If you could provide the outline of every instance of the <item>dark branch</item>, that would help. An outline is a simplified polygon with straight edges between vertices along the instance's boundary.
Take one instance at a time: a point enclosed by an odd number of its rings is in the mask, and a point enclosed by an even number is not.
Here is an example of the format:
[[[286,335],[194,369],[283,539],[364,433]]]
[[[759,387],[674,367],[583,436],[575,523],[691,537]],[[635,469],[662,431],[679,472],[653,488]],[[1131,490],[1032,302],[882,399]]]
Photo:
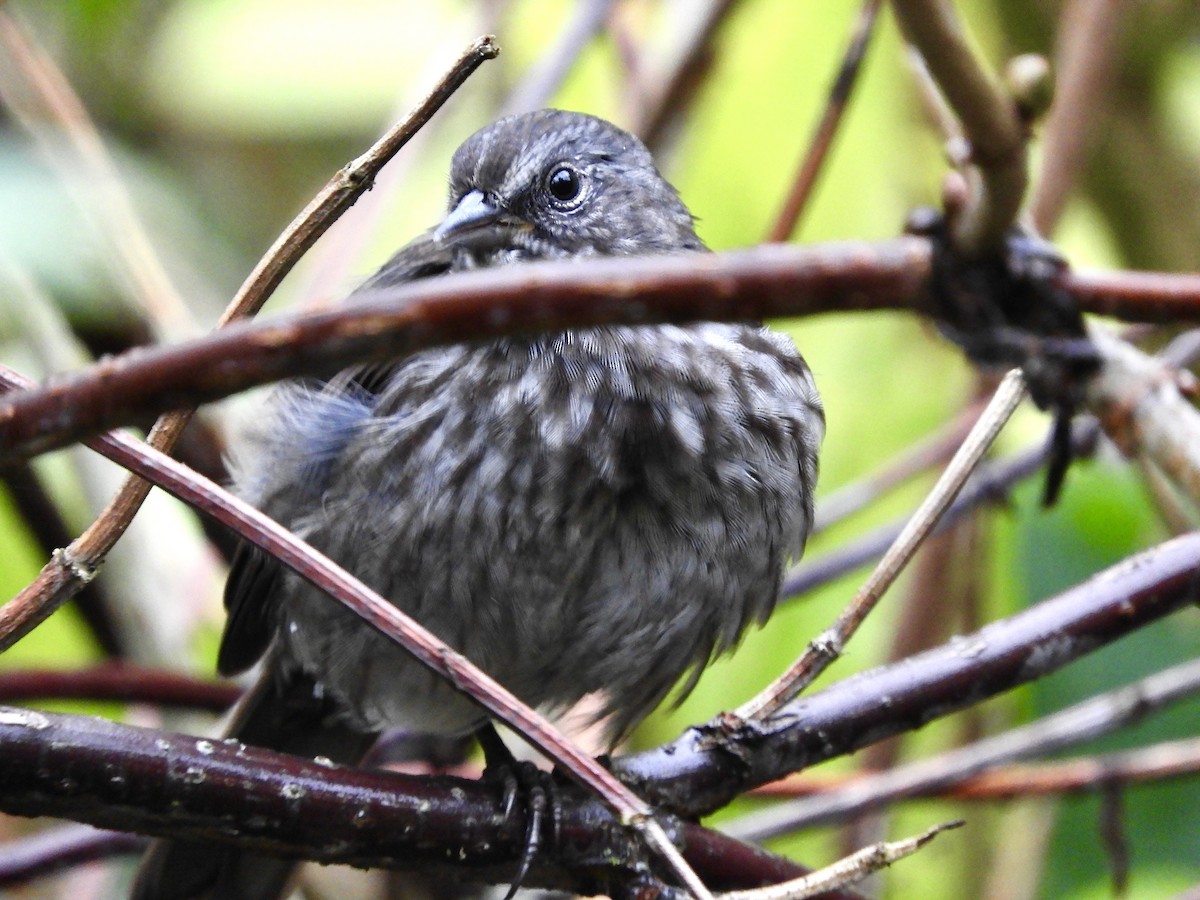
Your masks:
[[[55,815],[98,826],[157,835],[238,843],[279,855],[371,867],[435,870],[465,880],[501,883],[510,878],[525,841],[523,815],[504,815],[501,792],[493,783],[448,777],[420,777],[391,772],[359,770],[277,754],[231,741],[213,741],[147,730],[90,717],[0,708],[0,809],[15,815]],[[560,837],[556,853],[539,855],[525,886],[558,887],[586,893],[606,892],[612,885],[640,879],[649,862],[635,837],[600,802],[564,785]],[[754,887],[800,876],[805,870],[786,860],[690,824],[665,822],[705,881],[715,890]]]
[[[845,679],[822,692],[789,704],[781,713],[758,725],[724,720],[690,730],[670,745],[620,761],[615,771],[644,796],[683,815],[701,815],[721,807],[747,789],[905,731],[1056,671],[1067,663],[1200,599],[1200,533],[1192,533],[1143,552],[1049,600],[926,653]]]

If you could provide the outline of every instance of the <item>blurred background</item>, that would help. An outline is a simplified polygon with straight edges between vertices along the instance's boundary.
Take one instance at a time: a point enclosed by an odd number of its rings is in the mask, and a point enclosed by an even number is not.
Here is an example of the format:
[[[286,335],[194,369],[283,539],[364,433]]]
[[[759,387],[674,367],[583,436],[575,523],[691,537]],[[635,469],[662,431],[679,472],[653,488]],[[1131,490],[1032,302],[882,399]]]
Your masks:
[[[86,0],[57,4],[9,0],[0,60],[0,360],[38,379],[140,343],[181,339],[207,331],[257,259],[324,183],[421,97],[472,38],[496,33],[503,54],[482,68],[288,278],[263,313],[336,301],[443,210],[448,157],[465,137],[504,111],[549,104],[599,114],[645,136],[715,250],[754,245],[771,231],[826,97],[860,5],[849,0],[624,0],[616,2],[505,0]],[[1086,111],[1082,161],[1053,237],[1075,266],[1193,270],[1200,260],[1200,9],[1188,0],[1128,4],[1112,47],[1103,101]],[[896,588],[828,677],[840,678],[1011,613],[1171,534],[1139,474],[1104,445],[1070,473],[1062,501],[1050,511],[1039,507],[1040,480],[1028,480],[935,543]],[[0,673],[33,667],[77,668],[114,657],[209,675],[223,618],[219,600],[228,541],[157,491],[92,588],[0,659]],[[969,824],[886,873],[873,889],[882,897],[1110,897],[1114,890],[1098,795],[988,803],[911,802],[864,826],[813,830],[770,845],[808,864],[828,863],[846,848],[962,815]],[[975,373],[931,327],[906,314],[857,313],[775,323],[793,336],[816,374],[828,411],[821,500],[889,466],[905,448],[950,426],[979,389]],[[805,242],[891,238],[914,206],[938,203],[947,156],[893,22],[884,11],[827,166],[792,238]],[[876,765],[914,758],[1049,712],[1200,652],[1200,619],[1174,616],[1035,685],[929,727],[866,759]],[[15,594],[59,547],[88,524],[121,480],[114,466],[72,449],[5,473],[0,495],[0,598]],[[859,570],[785,603],[764,630],[750,635],[736,655],[713,666],[681,708],[656,713],[635,736],[635,746],[650,746],[753,696],[831,621],[865,573]],[[1132,897],[1166,897],[1200,882],[1200,780],[1129,788],[1120,798]],[[1064,3],[1028,0],[958,2],[983,57],[995,66],[1019,52],[1055,53]],[[30,81],[40,65],[66,78],[97,128],[113,170],[86,165]],[[912,508],[933,479],[927,472],[811,541],[807,558],[815,560]],[[209,407],[180,450],[192,465],[219,475],[223,446],[256,401],[251,394]],[[109,896],[121,874],[101,862],[3,893],[12,897]],[[1091,753],[1195,734],[1200,705],[1192,700],[1085,751]],[[204,717],[163,718],[149,708],[64,701],[55,707],[179,729],[212,728]],[[1043,442],[1049,420],[1029,409],[1001,437],[1001,454]],[[0,817],[0,843],[48,824]],[[713,32],[679,78],[679,64],[698,29],[710,21]],[[717,817],[718,823],[765,802],[746,798]],[[136,299],[139,292],[167,298],[151,308]],[[864,761],[851,758],[825,767],[844,772]]]

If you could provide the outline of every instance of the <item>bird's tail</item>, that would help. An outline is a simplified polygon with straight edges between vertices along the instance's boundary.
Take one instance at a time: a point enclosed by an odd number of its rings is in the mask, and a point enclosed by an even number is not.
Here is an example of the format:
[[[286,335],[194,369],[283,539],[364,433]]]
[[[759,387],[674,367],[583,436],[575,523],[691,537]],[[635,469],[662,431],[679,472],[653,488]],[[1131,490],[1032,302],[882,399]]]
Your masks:
[[[323,756],[334,762],[350,765],[360,762],[377,736],[352,730],[336,718],[314,681],[299,672],[281,676],[268,665],[255,685],[239,703],[226,734],[245,743],[309,758]],[[141,862],[130,893],[131,900],[274,900],[282,894],[298,862],[260,855],[228,845],[169,839],[154,840]]]

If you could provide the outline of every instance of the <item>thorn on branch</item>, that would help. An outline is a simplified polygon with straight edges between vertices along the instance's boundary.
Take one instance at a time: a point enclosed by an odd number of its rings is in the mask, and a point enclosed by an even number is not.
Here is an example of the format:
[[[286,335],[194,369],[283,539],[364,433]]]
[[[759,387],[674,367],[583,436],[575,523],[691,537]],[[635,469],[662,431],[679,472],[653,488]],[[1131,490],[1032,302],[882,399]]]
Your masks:
[[[954,247],[944,218],[934,210],[922,209],[911,215],[907,231],[930,238],[932,246],[931,278],[926,310],[949,339],[958,344],[975,364],[990,368],[1020,367],[1035,404],[1055,416],[1043,503],[1051,506],[1058,497],[1071,458],[1070,421],[1083,402],[1085,382],[1100,369],[1101,356],[1087,334],[1078,303],[1055,282],[1067,265],[1050,244],[1030,232],[1015,229],[1009,234],[1002,254],[971,258]]]

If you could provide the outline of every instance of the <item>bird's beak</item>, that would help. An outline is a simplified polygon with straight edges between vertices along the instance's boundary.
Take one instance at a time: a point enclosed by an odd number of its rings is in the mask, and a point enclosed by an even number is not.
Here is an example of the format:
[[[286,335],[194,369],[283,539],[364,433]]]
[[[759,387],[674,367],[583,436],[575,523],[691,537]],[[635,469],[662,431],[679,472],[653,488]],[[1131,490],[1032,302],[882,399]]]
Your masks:
[[[443,242],[500,221],[502,212],[497,206],[490,202],[482,191],[472,190],[461,198],[457,205],[448,214],[434,232],[434,238]]]

